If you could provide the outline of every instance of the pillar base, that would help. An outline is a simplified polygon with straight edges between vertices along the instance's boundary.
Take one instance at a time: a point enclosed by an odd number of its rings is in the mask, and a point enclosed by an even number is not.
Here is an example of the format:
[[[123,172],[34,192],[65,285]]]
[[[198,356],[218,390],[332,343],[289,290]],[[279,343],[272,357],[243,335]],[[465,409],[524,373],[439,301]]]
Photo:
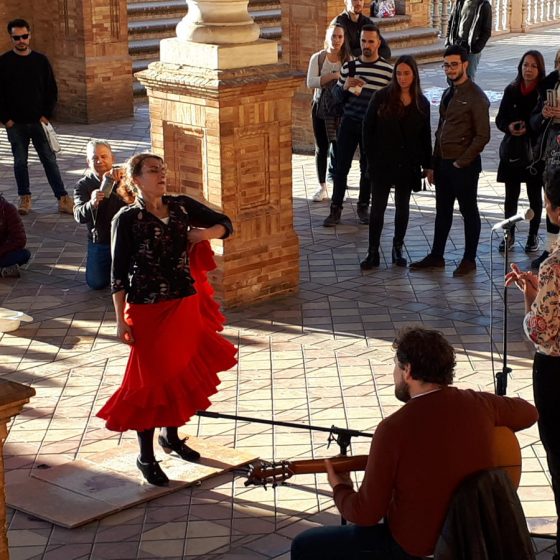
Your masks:
[[[228,44],[224,45],[197,43],[176,38],[170,38],[160,41],[160,60],[165,63],[186,64],[203,68],[221,70],[240,68],[258,65],[276,64],[278,60],[277,42],[263,39],[249,43],[241,44]]]

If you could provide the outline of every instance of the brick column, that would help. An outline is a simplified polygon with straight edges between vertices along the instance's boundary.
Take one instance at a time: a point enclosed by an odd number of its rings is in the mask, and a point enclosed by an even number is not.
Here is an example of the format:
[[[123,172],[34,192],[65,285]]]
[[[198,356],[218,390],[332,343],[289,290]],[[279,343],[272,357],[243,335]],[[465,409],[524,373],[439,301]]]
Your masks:
[[[169,191],[185,193],[208,203],[230,216],[236,233],[229,239],[212,243],[220,267],[212,280],[217,295],[227,308],[254,303],[278,295],[294,292],[299,285],[299,242],[293,227],[292,189],[291,108],[293,92],[298,82],[285,64],[254,66],[224,70],[209,69],[160,62],[151,64],[147,70],[138,74],[139,80],[146,86],[150,102],[151,137],[154,151],[163,156],[167,162]],[[213,53],[214,45],[199,45]],[[258,50],[258,43],[251,48]]]
[[[90,123],[126,117],[133,114],[133,96],[131,78],[132,70],[131,61],[128,51],[127,0],[66,0],[54,3],[50,0],[27,0],[33,3],[32,34],[32,47],[48,56],[54,69],[59,89],[59,99],[56,115],[59,120]]]
[[[308,152],[312,150],[314,144],[311,120],[311,105],[312,91],[306,87],[306,77],[309,60],[312,54],[323,47],[326,29],[331,20],[344,10],[344,4],[342,0],[282,0],[282,61],[288,63],[293,71],[300,72],[302,76],[294,97],[293,106],[293,144],[294,150]],[[370,10],[368,5],[364,10]]]
[[[401,0],[402,4],[404,4],[404,11],[397,10],[399,11],[396,13],[402,13],[406,15],[410,15],[411,19],[409,25],[411,27],[431,27],[430,14],[429,16],[430,3],[429,1],[419,0]]]
[[[9,560],[8,544],[6,530],[6,517],[5,484],[3,454],[3,446],[7,436],[7,425],[11,418],[19,414],[24,404],[28,403],[30,398],[36,393],[33,388],[16,383],[0,380],[0,560]]]

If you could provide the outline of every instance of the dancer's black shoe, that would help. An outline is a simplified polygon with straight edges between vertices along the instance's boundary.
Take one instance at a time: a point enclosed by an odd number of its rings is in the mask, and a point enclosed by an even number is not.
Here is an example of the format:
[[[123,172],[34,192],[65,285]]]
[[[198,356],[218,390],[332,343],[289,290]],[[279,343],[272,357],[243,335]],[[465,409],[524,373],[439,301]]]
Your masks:
[[[200,460],[200,453],[199,453],[185,444],[187,437],[172,443],[167,440],[164,436],[160,435],[158,438],[158,443],[167,454],[173,451],[180,456],[183,460],[194,462]]]
[[[170,483],[168,478],[159,465],[159,462],[155,460],[151,462],[144,463],[137,457],[136,463],[137,467],[141,472],[145,480],[149,483],[153,485],[160,486],[166,486]]]

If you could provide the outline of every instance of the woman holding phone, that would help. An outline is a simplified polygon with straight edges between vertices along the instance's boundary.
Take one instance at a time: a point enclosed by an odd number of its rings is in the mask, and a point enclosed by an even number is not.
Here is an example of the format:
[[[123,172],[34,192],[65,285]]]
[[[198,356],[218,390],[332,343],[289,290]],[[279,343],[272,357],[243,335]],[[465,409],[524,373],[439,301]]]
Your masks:
[[[318,115],[319,101],[321,95],[325,89],[335,86],[340,76],[339,71],[343,64],[351,58],[346,48],[344,27],[333,22],[327,28],[323,50],[317,52],[312,55],[309,62],[307,77],[307,88],[314,88],[311,116],[315,143],[315,163],[319,187],[312,197],[312,201],[319,202],[329,198],[326,181],[328,160],[330,159],[329,170],[329,176],[333,173],[335,167],[336,137],[339,121],[337,117],[326,117]]]
[[[538,234],[542,211],[542,164],[529,165],[532,161],[525,161],[512,151],[505,148],[505,146],[520,146],[526,148],[528,154],[532,154],[532,140],[530,134],[529,119],[539,97],[539,86],[545,76],[545,64],[542,54],[535,50],[530,50],[523,55],[518,65],[518,72],[515,80],[506,87],[495,122],[498,129],[505,133],[502,143],[504,149],[500,149],[500,159],[496,181],[505,183],[504,215],[506,219],[516,214],[520,194],[521,182],[525,182],[530,206],[535,213],[529,225],[529,232],[525,247],[526,252],[536,251],[539,247]],[[508,250],[512,248],[515,240],[515,228],[508,237],[509,243]],[[505,238],[498,247],[499,252],[505,252]]]

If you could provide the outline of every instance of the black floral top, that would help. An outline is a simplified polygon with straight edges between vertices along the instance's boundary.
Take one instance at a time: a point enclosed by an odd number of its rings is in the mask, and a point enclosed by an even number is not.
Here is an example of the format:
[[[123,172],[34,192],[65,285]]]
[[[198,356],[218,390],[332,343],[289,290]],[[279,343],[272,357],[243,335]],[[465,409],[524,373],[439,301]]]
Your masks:
[[[166,300],[187,297],[195,293],[189,266],[187,234],[191,227],[207,228],[217,224],[223,225],[227,231],[223,238],[228,237],[234,229],[228,217],[209,208],[187,196],[164,196],[163,201],[168,205],[169,213],[168,225],[146,210],[144,200],[139,197],[135,203],[120,210],[112,221],[111,242],[112,261],[111,280],[112,294],[125,289],[128,303],[155,303]]]

